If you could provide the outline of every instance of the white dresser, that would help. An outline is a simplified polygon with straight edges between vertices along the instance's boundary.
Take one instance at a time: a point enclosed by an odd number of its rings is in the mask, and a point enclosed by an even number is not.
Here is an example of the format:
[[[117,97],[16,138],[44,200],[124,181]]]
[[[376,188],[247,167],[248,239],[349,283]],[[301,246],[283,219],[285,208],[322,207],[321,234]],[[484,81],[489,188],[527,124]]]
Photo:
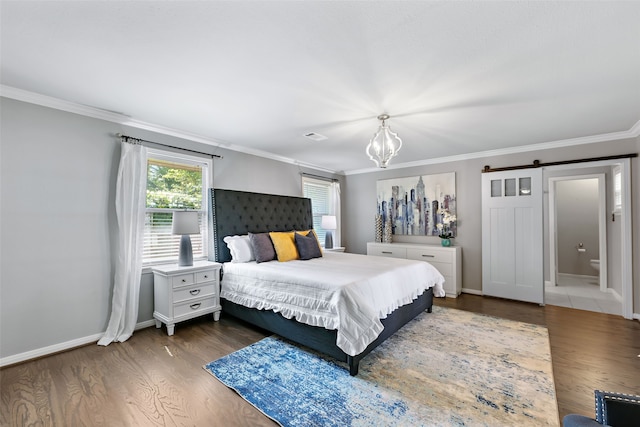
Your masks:
[[[196,317],[212,313],[215,321],[219,320],[221,308],[219,294],[219,281],[221,264],[207,261],[196,261],[192,267],[180,267],[176,264],[153,266],[152,270],[154,274],[154,311],[153,315],[156,320],[156,327],[160,328],[162,323],[166,323],[168,336],[174,335],[175,323]]]
[[[462,287],[461,254],[462,247],[458,246],[452,246],[446,247],[435,245],[400,243],[385,243],[367,242],[367,255],[373,255],[427,261],[439,270],[445,279],[444,289],[447,297],[451,297],[456,298],[461,292]]]

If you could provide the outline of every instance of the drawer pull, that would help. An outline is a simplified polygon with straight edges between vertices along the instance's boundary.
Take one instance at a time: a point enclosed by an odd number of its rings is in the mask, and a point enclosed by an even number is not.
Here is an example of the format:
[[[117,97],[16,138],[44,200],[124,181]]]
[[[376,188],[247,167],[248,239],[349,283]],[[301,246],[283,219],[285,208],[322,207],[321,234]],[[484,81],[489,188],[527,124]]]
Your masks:
[[[200,289],[194,289],[190,291],[191,296],[192,295],[196,295],[200,293]]]
[[[389,251],[383,251],[380,253],[387,254],[393,254],[393,252]]]
[[[208,277],[208,275],[204,275],[204,279],[207,279]]]
[[[201,305],[201,303],[195,303],[190,305],[190,308],[194,310],[198,309]]]
[[[434,255],[422,254],[422,257],[434,258],[435,257]]]
[[[182,283],[186,283],[186,279],[182,279],[182,281],[181,279]]]

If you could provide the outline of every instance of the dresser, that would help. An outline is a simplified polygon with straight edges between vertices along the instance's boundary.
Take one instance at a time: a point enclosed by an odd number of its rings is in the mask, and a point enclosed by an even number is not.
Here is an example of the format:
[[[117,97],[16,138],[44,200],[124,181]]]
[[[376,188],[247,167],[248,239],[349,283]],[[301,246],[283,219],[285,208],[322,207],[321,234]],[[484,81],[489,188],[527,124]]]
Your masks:
[[[219,294],[219,281],[221,264],[207,261],[196,261],[193,266],[181,267],[176,264],[161,265],[152,267],[154,278],[154,316],[157,328],[161,327],[162,323],[166,324],[168,336],[174,335],[175,323],[212,313],[215,321],[219,320],[221,308]]]
[[[461,293],[462,285],[462,271],[461,246],[456,246],[444,247],[435,245],[400,243],[383,243],[369,242],[367,245],[367,255],[381,256],[426,261],[433,265],[445,278],[444,288],[447,297],[451,297],[455,298]]]

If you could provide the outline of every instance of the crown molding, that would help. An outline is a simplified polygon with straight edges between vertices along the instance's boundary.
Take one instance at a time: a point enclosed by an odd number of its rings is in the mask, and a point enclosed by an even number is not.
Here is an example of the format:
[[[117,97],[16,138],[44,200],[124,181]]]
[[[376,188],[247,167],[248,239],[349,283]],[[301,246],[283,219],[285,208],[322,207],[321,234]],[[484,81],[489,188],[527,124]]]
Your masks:
[[[152,123],[134,119],[130,116],[64,100],[57,98],[4,85],[0,85],[0,96],[41,106],[55,109],[102,120],[134,128],[205,144],[259,157],[295,165],[299,167],[305,167],[332,174],[337,174],[337,171],[275,154],[230,143],[230,142],[216,139]]]
[[[124,114],[104,110],[4,85],[0,85],[0,96],[55,109],[116,123],[134,128],[146,130],[161,134],[223,148],[229,150],[303,167],[309,168],[333,174],[352,175],[378,172],[382,170],[376,167],[344,171],[337,171],[264,151],[250,148],[176,129],[134,119]],[[631,138],[640,137],[640,119],[629,130],[598,135],[513,147],[417,161],[390,165],[386,170],[400,169],[481,158],[572,146]]]
[[[597,135],[555,141],[493,150],[484,151],[460,155],[436,158],[390,165],[386,170],[397,169],[403,169],[413,167],[476,159],[480,158],[522,153],[540,150],[544,150],[564,147],[633,138],[640,136],[640,119],[627,131],[623,131]],[[353,175],[367,173],[380,172],[381,168],[372,168],[344,171],[344,175]]]

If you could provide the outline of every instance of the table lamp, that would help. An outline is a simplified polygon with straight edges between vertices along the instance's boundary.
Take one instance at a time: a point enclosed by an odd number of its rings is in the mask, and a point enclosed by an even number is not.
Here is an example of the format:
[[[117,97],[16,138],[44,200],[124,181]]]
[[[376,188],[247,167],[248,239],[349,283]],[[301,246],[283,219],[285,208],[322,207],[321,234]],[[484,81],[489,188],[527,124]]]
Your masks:
[[[322,229],[326,230],[325,237],[325,249],[333,249],[333,243],[332,230],[335,230],[337,227],[336,216],[330,215],[324,215],[321,219],[321,225]]]
[[[176,235],[181,235],[178,266],[193,266],[193,254],[190,236],[192,234],[199,234],[200,230],[198,218],[198,212],[194,211],[176,211],[173,213],[172,228],[172,233]]]

